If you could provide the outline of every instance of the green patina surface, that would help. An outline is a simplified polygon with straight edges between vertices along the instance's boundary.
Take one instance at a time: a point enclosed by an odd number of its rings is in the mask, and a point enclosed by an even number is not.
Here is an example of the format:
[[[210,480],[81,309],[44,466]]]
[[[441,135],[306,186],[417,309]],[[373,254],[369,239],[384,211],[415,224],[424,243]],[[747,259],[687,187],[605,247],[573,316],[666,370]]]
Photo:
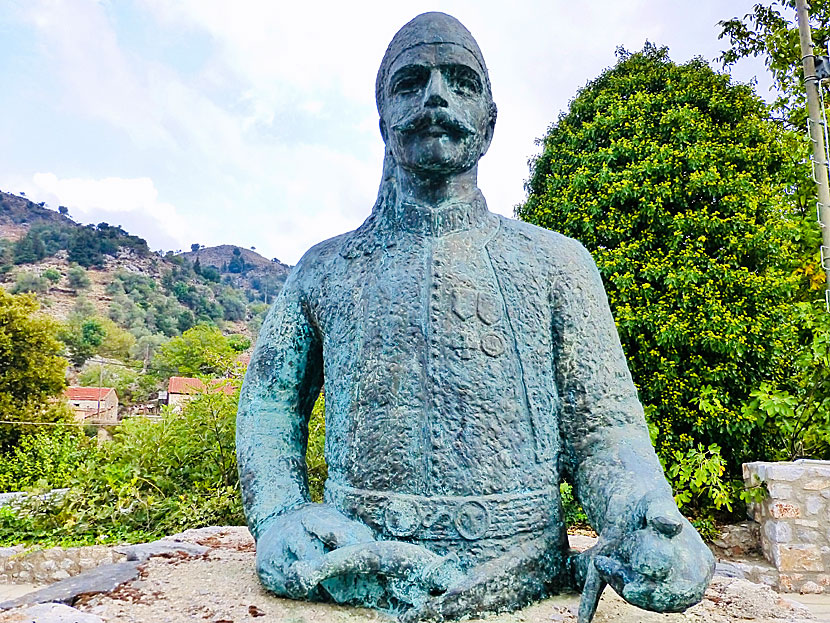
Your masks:
[[[381,64],[376,91],[386,154],[378,200],[369,218],[356,230],[314,246],[297,264],[263,326],[241,394],[236,435],[245,514],[257,542],[257,569],[264,586],[280,596],[369,606],[393,613],[405,621],[455,619],[490,611],[512,610],[562,590],[584,587],[580,621],[589,622],[606,583],[632,604],[655,611],[679,611],[699,601],[712,574],[713,558],[693,528],[677,510],[653,449],[598,272],[589,253],[575,240],[490,213],[477,186],[477,164],[491,140],[497,114],[484,61],[473,36],[456,20],[439,12],[417,17],[395,35]],[[326,460],[329,468],[323,505],[310,502],[305,461],[309,414],[325,379],[326,393]],[[600,539],[596,547],[576,557],[568,551],[559,493],[560,480],[567,477]]]

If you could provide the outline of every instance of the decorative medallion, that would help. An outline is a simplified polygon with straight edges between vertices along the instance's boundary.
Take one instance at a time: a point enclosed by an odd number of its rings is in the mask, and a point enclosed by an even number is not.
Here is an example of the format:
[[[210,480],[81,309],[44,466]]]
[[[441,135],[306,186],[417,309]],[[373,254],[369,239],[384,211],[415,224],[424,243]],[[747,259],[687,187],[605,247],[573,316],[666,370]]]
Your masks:
[[[384,526],[389,533],[397,537],[407,537],[413,535],[421,523],[422,518],[420,511],[415,503],[402,499],[393,499],[388,502],[384,511]]]
[[[482,337],[481,342],[481,348],[484,353],[492,357],[496,357],[502,354],[505,349],[505,343],[503,338],[499,334],[491,333]]]
[[[480,502],[474,501],[468,501],[459,506],[455,513],[454,522],[456,528],[461,536],[468,540],[474,540],[479,539],[485,535],[489,528],[491,523],[489,512],[486,506]]]

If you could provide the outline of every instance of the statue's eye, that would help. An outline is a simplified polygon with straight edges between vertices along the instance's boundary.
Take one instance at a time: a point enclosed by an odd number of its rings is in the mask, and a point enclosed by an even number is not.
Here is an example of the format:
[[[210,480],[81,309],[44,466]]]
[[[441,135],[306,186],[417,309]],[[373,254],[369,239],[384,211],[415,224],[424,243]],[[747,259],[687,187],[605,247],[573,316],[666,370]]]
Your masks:
[[[482,89],[480,80],[475,71],[468,67],[461,65],[456,65],[444,68],[443,72],[447,83],[454,92],[463,95],[478,95]]]
[[[429,78],[429,72],[424,68],[419,68],[408,68],[397,73],[393,78],[391,86],[391,92],[393,95],[414,93],[424,88]]]

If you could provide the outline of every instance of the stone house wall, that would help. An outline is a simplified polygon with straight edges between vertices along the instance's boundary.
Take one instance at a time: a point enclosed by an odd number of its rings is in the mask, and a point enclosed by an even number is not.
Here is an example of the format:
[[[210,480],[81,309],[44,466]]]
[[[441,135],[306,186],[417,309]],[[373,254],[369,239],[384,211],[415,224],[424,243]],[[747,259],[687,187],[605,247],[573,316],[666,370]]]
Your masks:
[[[749,505],[749,516],[760,524],[761,547],[765,558],[777,568],[779,590],[786,592],[830,593],[830,461],[799,460],[794,462],[756,462],[743,465],[744,482],[747,487],[765,483],[769,494],[762,502]]]

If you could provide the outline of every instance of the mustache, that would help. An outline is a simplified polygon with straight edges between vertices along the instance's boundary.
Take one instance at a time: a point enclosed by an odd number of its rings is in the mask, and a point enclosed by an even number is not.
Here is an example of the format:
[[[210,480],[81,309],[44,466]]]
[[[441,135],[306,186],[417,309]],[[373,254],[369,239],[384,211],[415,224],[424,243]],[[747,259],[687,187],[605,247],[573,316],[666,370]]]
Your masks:
[[[449,134],[462,138],[474,134],[475,130],[461,120],[440,109],[438,110],[430,110],[410,116],[399,123],[393,126],[393,130],[407,134],[419,132],[431,126],[437,126],[444,130]]]

